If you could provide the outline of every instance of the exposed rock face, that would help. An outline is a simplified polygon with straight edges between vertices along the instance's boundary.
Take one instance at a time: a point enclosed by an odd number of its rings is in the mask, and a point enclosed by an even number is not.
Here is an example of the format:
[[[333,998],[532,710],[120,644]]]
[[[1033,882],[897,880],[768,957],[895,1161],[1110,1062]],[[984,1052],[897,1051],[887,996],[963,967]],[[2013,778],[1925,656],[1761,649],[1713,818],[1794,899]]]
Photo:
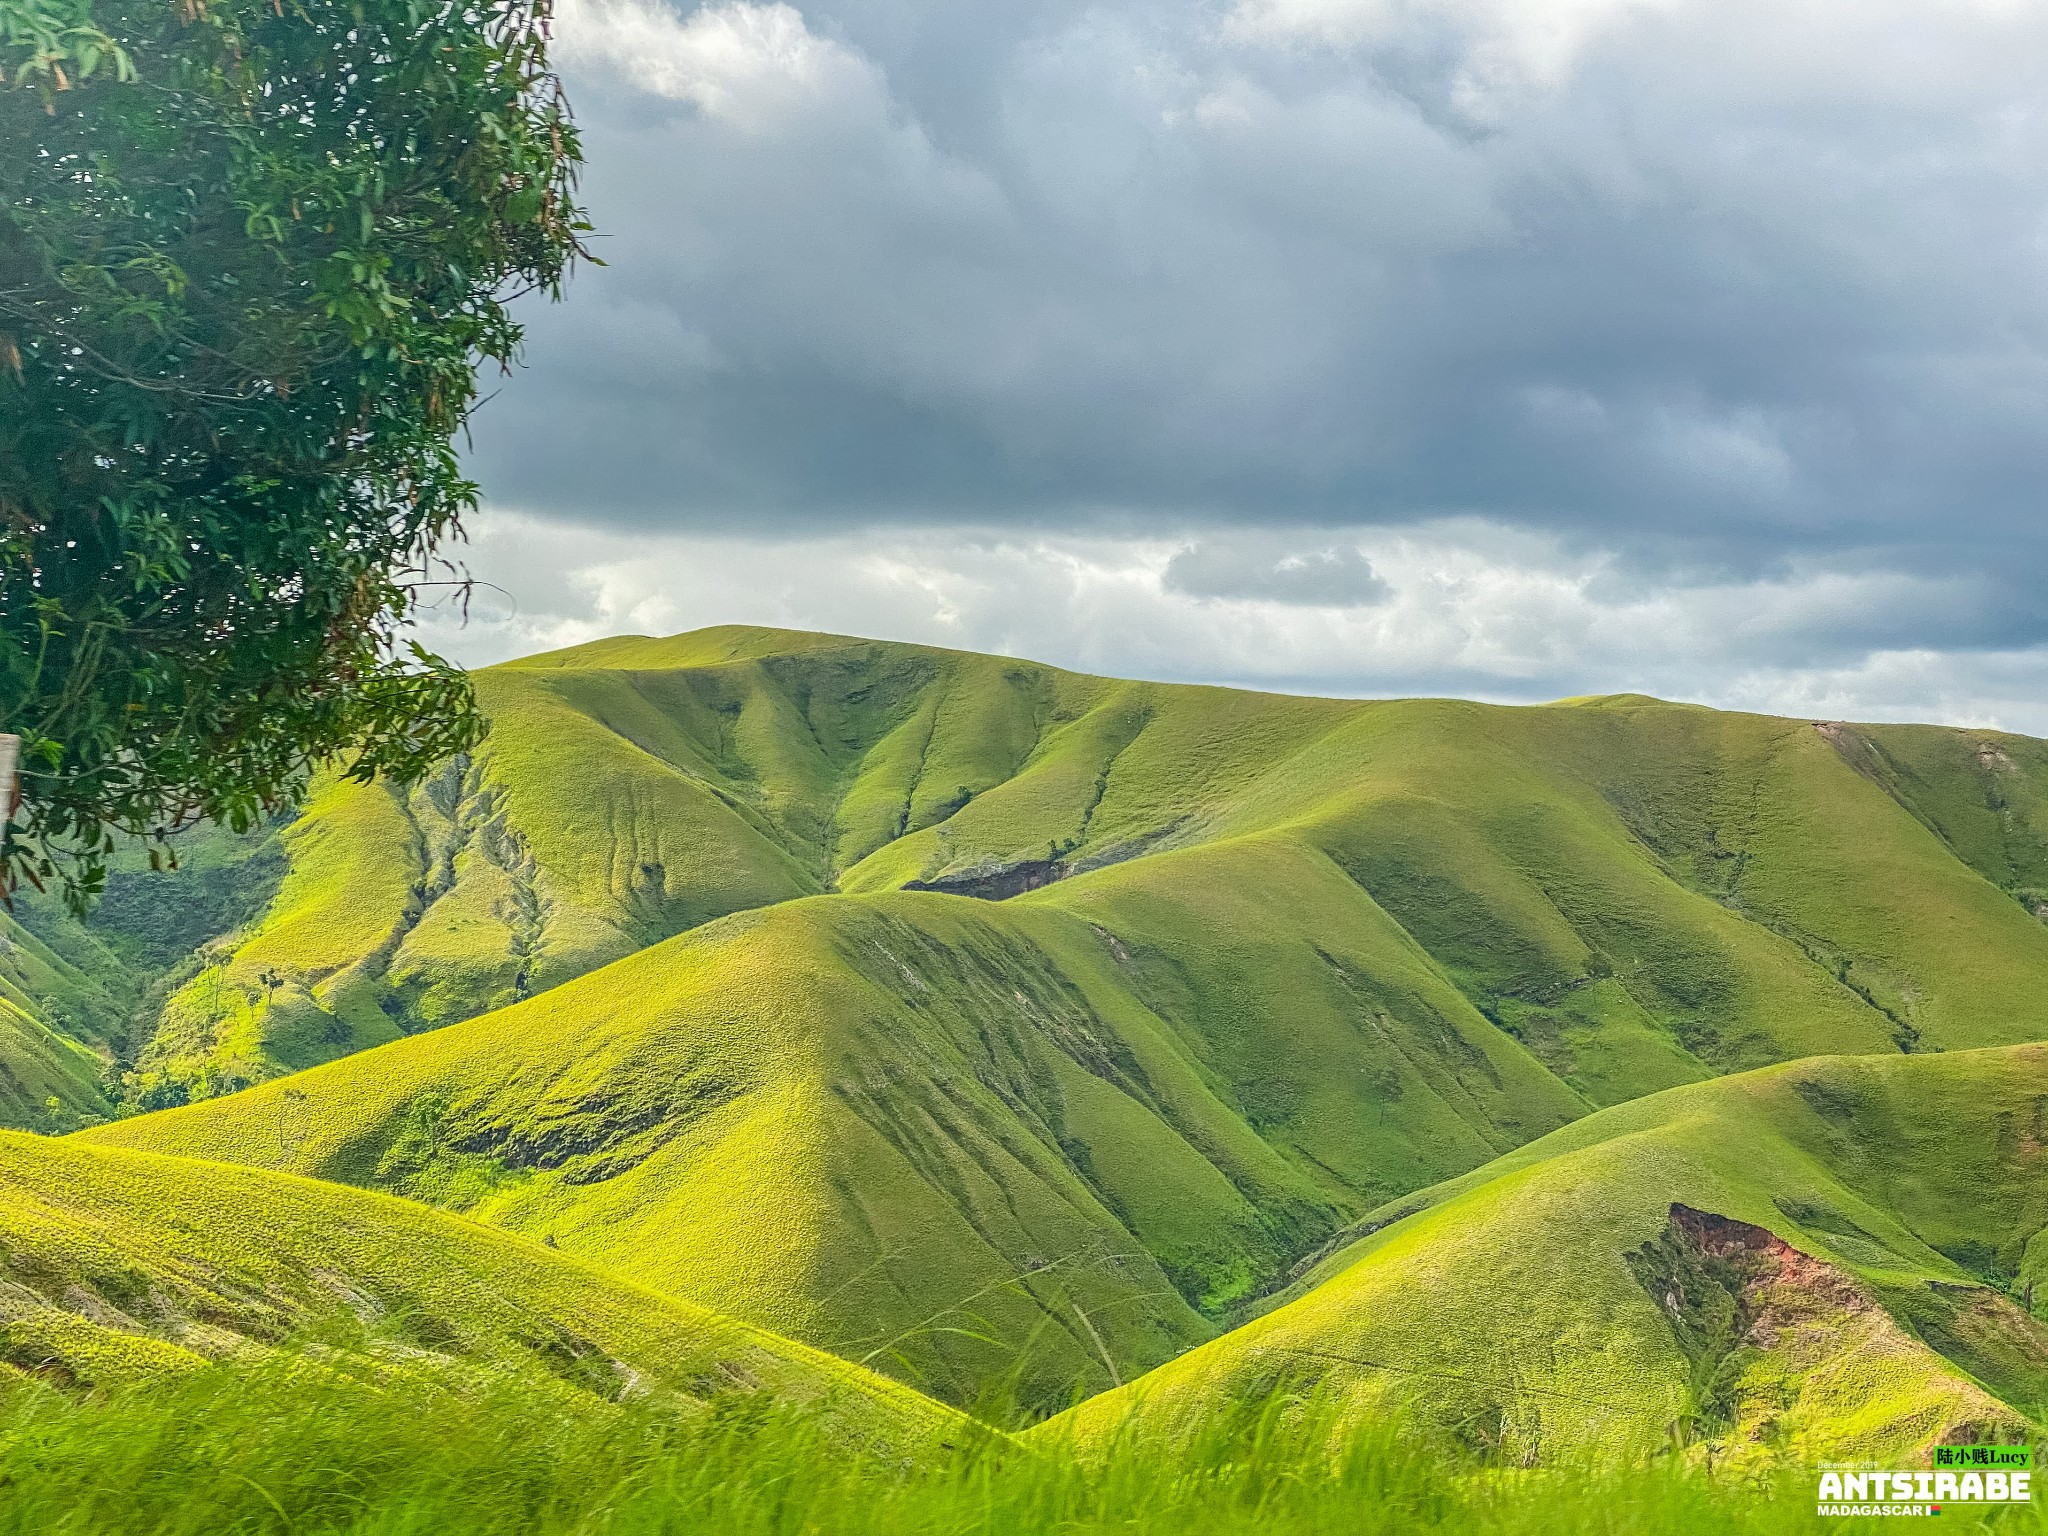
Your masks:
[[[1071,871],[1058,859],[1020,862],[984,870],[944,876],[931,881],[910,881],[903,888],[915,891],[929,891],[999,901],[1041,888],[1065,877]]]
[[[1693,1365],[1688,1413],[1673,1428],[1674,1438],[1701,1449],[1710,1461],[1744,1460],[1785,1450],[1810,1458],[1831,1453],[1857,1407],[1882,1396],[1905,1358],[1937,1352],[1970,1368],[1978,1365],[1943,1345],[1949,1330],[1921,1326],[1923,1311],[1976,1319],[1986,1308],[2020,1319],[2019,1309],[1985,1286],[1944,1286],[1898,1299],[1903,1322],[1873,1288],[1835,1264],[1802,1251],[1764,1227],[1674,1204],[1665,1233],[1626,1256],[1630,1267],[1669,1320],[1676,1342]],[[1935,1444],[1962,1443],[2026,1431],[2024,1418],[1986,1391],[1950,1377],[1951,1386],[1896,1407],[1906,1439],[1895,1454],[1917,1459]]]

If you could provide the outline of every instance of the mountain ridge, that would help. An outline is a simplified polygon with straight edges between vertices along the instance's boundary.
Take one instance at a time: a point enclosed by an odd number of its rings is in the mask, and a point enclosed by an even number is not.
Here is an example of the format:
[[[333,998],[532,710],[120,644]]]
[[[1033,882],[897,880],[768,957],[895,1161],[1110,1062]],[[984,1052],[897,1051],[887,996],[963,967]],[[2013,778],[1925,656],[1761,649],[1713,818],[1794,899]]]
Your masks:
[[[1479,1166],[1603,1104],[1788,1058],[1978,1047],[2048,1037],[2048,933],[2032,907],[2048,884],[2048,745],[1999,734],[1917,727],[1835,727],[1621,697],[1555,706],[1317,699],[1091,678],[997,656],[729,627],[661,640],[613,638],[479,674],[491,737],[414,788],[327,786],[282,836],[289,866],[272,908],[170,1002],[142,1076],[203,1091],[192,1107],[111,1123],[89,1139],[310,1172],[434,1200],[529,1232],[658,1287],[891,1369],[957,1401],[1020,1369],[1035,1403],[1111,1385],[1209,1337],[1335,1234],[1389,1201]],[[327,1129],[289,1144],[276,1127],[295,1115]]]

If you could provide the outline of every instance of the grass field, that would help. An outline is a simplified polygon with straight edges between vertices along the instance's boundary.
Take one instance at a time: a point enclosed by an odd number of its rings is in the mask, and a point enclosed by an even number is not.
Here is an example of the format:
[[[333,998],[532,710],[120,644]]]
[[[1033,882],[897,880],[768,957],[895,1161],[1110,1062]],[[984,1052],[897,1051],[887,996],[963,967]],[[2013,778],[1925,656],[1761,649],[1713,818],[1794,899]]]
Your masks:
[[[1602,1112],[1372,1219],[1389,1223],[1336,1247],[1261,1319],[1018,1436],[1005,1430],[1017,1403],[991,1394],[977,1422],[843,1362],[636,1288],[538,1245],[402,1200],[276,1173],[15,1134],[0,1145],[0,1532],[719,1533],[1459,1532],[1772,1533],[1816,1528],[1811,1460],[1844,1453],[1915,1465],[1934,1438],[2039,1439],[2010,1401],[2047,1377],[2040,1327],[2012,1315],[2040,1271],[2045,1046],[1917,1058],[1808,1061],[1677,1090]],[[1686,1252],[1670,1236],[1675,1195],[1786,1235],[1816,1258],[1743,1293],[1725,1254]],[[1962,1518],[1967,1529],[2040,1530],[2041,1519],[2027,1507]],[[1763,1344],[1740,1330],[1768,1307],[1779,1331]],[[1400,1391],[1385,1391],[1385,1362],[1406,1359]]]
[[[0,1534],[82,1536],[117,1529],[132,1536],[330,1536],[599,1536],[716,1532],[723,1536],[800,1536],[851,1531],[878,1536],[1205,1536],[1209,1533],[1456,1533],[1460,1536],[1768,1536],[1816,1530],[1811,1479],[1715,1482],[1677,1467],[1593,1467],[1537,1473],[1490,1468],[1454,1451],[1382,1431],[1334,1448],[1316,1416],[1262,1413],[1258,1404],[1216,1423],[1201,1441],[1166,1447],[1131,1438],[1099,1462],[1019,1448],[995,1434],[965,1435],[916,1459],[859,1454],[808,1411],[770,1406],[680,1419],[634,1403],[574,1415],[513,1389],[455,1391],[416,1382],[382,1390],[331,1377],[313,1391],[290,1379],[194,1379],[168,1391],[119,1393],[87,1404],[42,1390],[12,1392],[0,1428]],[[1964,1529],[2039,1530],[2030,1509],[2006,1519]]]
[[[1594,1452],[1639,1457],[1672,1445],[1720,1467],[1863,1456],[1917,1465],[1937,1442],[2039,1438],[2048,1396],[2048,1328],[2035,1316],[2036,1288],[2048,1275],[2048,1045],[1929,1056],[1809,1060],[1669,1091],[1595,1114],[1470,1174],[1378,1212],[1243,1326],[1034,1432],[1115,1436],[1132,1417],[1198,1434],[1210,1416],[1277,1387],[1314,1392],[1366,1419],[1417,1415],[1463,1441],[1514,1461]]]
[[[501,1381],[576,1414],[633,1395],[650,1395],[676,1411],[703,1411],[760,1393],[866,1438],[914,1443],[955,1423],[952,1412],[870,1372],[680,1301],[657,1296],[528,1241],[395,1198],[278,1174],[0,1132],[0,1381],[39,1382],[72,1393],[158,1392],[178,1379],[297,1362],[283,1390],[311,1389],[327,1370],[395,1389],[408,1379],[454,1391]]]
[[[1758,1467],[1742,1478],[1707,1478],[1683,1457],[1558,1459],[1540,1472],[1501,1462],[1419,1422],[1359,1425],[1340,1399],[1288,1391],[1240,1397],[1190,1424],[1133,1419],[1069,1437],[1058,1419],[1022,1439],[846,1364],[591,1271],[546,1248],[396,1199],[279,1174],[6,1134],[0,1153],[0,1532],[207,1536],[223,1533],[536,1533],[923,1533],[1448,1532],[1775,1532],[1810,1529],[1812,1493],[1797,1472]]]
[[[923,1462],[907,1482],[792,1469],[793,1511],[867,1499],[906,1529],[956,1527],[971,1497],[991,1530],[1199,1524],[1270,1484],[1283,1530],[1312,1484],[1355,1524],[1375,1472],[1329,1461],[1332,1433],[1398,1462],[1391,1423],[1459,1467],[1431,1520],[1513,1522],[1516,1471],[1607,1454],[1751,1480],[1828,1455],[1919,1456],[1944,1436],[2035,1436],[2048,1398],[2048,1333],[2034,1316],[2048,1227],[2048,745],[1991,732],[1766,719],[1623,696],[1513,709],[1442,700],[1330,701],[1091,679],[1002,658],[761,629],[583,646],[479,674],[490,737],[409,788],[319,784],[296,820],[240,838],[195,833],[175,875],[126,867],[89,923],[31,906],[0,952],[0,1112],[66,1140],[0,1137],[0,1356],[60,1396],[27,1398],[58,1443],[96,1412],[148,1416],[134,1383],[270,1372],[311,1343],[356,1390],[421,1392],[423,1421],[480,1392],[495,1435],[552,1401],[569,1436],[611,1433],[649,1478],[696,1477],[665,1419],[767,1418],[792,1448],[835,1424],[877,1444],[967,1432],[960,1407],[1029,1431],[989,1463]],[[1292,1446],[1251,1472],[1211,1441],[1248,1403],[1270,1403]],[[1655,1496],[1768,1523],[1777,1506],[1683,1477]],[[598,1519],[541,1456],[538,1524]],[[432,1495],[406,1485],[378,1520],[429,1520]],[[1580,1466],[1571,1499],[1638,1497]],[[1115,1480],[1127,1435],[1148,1482]]]
[[[1932,1053],[2048,1037],[2047,746],[1990,732],[1818,725],[1619,697],[1522,710],[1447,701],[1339,702],[1084,678],[1009,659],[756,629],[582,646],[478,675],[494,730],[482,749],[409,790],[329,785],[279,837],[285,867],[269,905],[178,984],[128,1083],[132,1102],[201,1101],[105,1126],[94,1139],[379,1187],[515,1230],[645,1284],[888,1370],[959,1403],[1006,1379],[1042,1407],[1126,1381],[1229,1326],[1308,1254],[1388,1202],[1479,1167],[1602,1106],[1723,1073],[1811,1055]]]

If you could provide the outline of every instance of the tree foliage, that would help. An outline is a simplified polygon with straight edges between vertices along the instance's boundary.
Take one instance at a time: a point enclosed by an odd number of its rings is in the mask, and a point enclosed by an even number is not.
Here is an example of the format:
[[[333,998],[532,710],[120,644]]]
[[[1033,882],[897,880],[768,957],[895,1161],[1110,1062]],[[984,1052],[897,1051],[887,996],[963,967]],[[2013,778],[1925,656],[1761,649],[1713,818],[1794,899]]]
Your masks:
[[[354,777],[408,773],[475,739],[478,722],[464,676],[403,638],[446,542],[475,498],[454,453],[484,359],[510,365],[521,334],[507,306],[525,290],[555,291],[580,249],[577,136],[547,59],[550,0],[0,0],[0,730],[22,735],[25,797],[0,860],[0,885],[60,876],[75,900],[97,887],[115,833],[152,835],[201,817],[241,828],[289,799],[312,764],[332,759]]]

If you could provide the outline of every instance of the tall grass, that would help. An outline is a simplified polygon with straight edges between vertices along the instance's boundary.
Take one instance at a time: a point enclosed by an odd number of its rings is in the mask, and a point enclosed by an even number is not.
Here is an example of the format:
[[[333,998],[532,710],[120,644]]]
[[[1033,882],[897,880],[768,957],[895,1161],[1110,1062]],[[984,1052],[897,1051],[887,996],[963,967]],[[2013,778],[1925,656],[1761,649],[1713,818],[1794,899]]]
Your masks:
[[[1087,1536],[1205,1536],[1209,1533],[1512,1536],[1807,1532],[1816,1528],[1810,1477],[1775,1488],[1726,1486],[1678,1469],[1519,1472],[1488,1468],[1391,1433],[1352,1439],[1333,1454],[1327,1426],[1268,1407],[1247,1408],[1171,1449],[1130,1438],[1089,1461],[990,1432],[961,1435],[919,1457],[848,1446],[820,1411],[746,1397],[686,1418],[649,1401],[615,1406],[503,1384],[364,1380],[301,1370],[230,1377],[223,1373],[86,1398],[36,1386],[0,1394],[0,1536],[244,1536],[484,1536],[787,1536],[847,1532],[895,1536]]]

